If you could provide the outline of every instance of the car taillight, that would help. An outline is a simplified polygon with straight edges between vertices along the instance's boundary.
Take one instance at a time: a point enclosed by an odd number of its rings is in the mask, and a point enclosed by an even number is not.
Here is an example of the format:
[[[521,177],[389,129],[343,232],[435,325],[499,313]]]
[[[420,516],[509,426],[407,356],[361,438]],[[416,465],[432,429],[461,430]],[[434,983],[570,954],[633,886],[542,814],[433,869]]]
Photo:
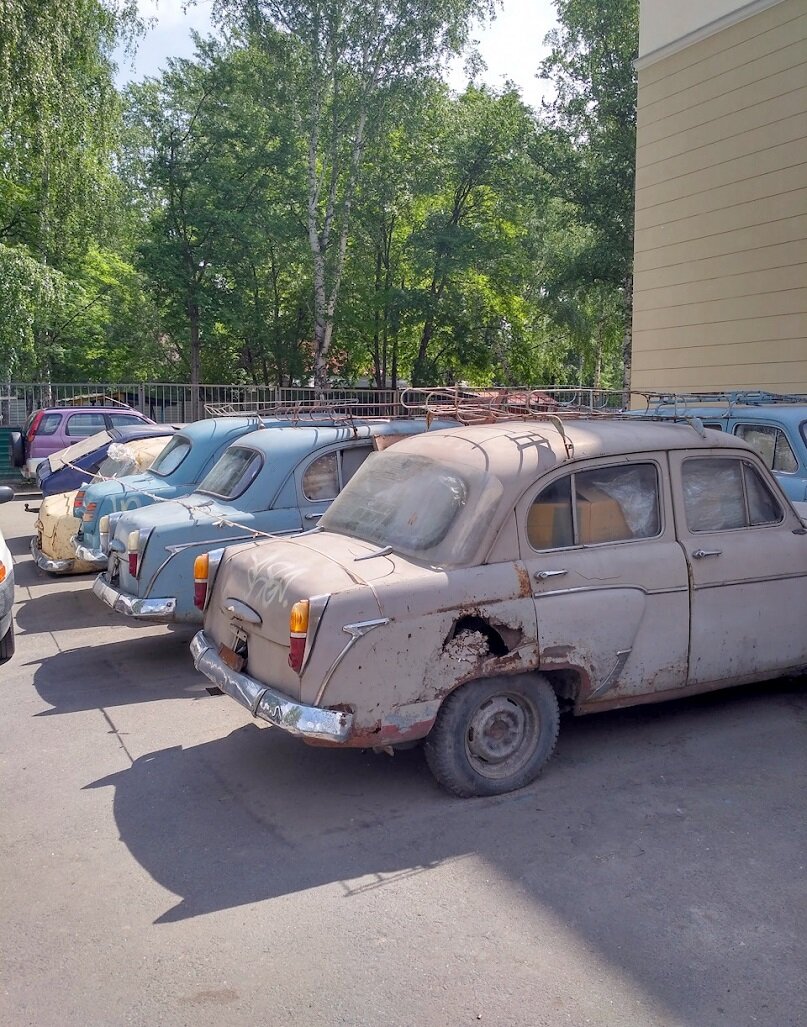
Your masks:
[[[27,439],[29,443],[32,442],[40,424],[44,416],[44,410],[41,410],[36,413],[27,433]]]
[[[100,518],[99,525],[99,543],[100,547],[104,552],[108,552],[109,534],[109,515],[105,515]]]
[[[139,551],[140,539],[140,531],[136,530],[129,533],[127,540],[128,568],[130,576],[137,578],[139,567],[139,561],[140,555]]]
[[[4,563],[0,560],[0,584],[4,581],[7,575],[7,571]]]
[[[83,507],[86,491],[82,489],[83,490],[78,490],[74,498],[73,505],[73,516],[79,518],[81,515],[81,508]]]
[[[210,562],[208,553],[204,553],[196,557],[194,564],[194,605],[202,611],[205,606],[207,595]]]
[[[97,508],[97,503],[93,502],[89,502],[84,511],[82,518],[84,522],[90,522],[94,519],[94,515]]]
[[[309,599],[297,601],[292,607],[290,614],[290,649],[288,659],[289,666],[299,673],[302,667],[309,623]]]

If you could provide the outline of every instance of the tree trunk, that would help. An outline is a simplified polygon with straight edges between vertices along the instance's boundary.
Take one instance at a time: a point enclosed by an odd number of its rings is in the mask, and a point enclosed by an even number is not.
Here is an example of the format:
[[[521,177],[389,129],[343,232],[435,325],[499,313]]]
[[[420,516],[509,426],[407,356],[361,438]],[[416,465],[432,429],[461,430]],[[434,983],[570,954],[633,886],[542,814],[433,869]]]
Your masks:
[[[193,421],[200,419],[199,385],[201,376],[200,329],[200,315],[199,306],[195,299],[189,299],[187,309],[189,324],[190,348],[191,417]]]

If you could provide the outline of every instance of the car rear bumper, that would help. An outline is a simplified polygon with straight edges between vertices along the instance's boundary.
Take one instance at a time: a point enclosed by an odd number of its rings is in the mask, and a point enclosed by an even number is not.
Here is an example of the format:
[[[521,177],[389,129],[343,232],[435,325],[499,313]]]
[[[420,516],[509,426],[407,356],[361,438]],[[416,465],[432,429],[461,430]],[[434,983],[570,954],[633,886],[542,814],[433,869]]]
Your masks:
[[[351,732],[353,717],[352,713],[309,706],[295,701],[271,687],[247,675],[233,670],[224,663],[214,642],[203,630],[194,635],[190,648],[196,668],[227,694],[251,712],[253,716],[300,737],[339,743],[347,742]]]
[[[76,546],[76,557],[79,561],[90,564],[99,568],[106,568],[108,561],[108,555],[102,550],[89,548],[79,543]]]
[[[42,570],[52,574],[62,574],[71,573],[75,564],[75,560],[71,559],[54,559],[45,555],[40,548],[37,537],[33,535],[30,545],[31,554],[37,566]]]
[[[175,597],[157,598],[141,598],[124,592],[111,585],[105,580],[103,575],[99,575],[93,583],[93,593],[114,611],[138,619],[162,622],[173,622],[177,602]]]

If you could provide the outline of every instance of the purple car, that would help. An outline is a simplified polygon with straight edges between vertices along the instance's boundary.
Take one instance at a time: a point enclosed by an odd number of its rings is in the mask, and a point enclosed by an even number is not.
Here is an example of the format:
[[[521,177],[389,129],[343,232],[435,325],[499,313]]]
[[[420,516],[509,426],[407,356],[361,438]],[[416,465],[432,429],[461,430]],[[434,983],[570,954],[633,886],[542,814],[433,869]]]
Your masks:
[[[93,406],[48,408],[37,410],[30,414],[22,431],[12,432],[10,438],[11,457],[13,465],[20,468],[23,476],[30,479],[35,478],[37,465],[48,456],[71,445],[79,440],[111,428],[155,423],[144,415],[126,406]]]

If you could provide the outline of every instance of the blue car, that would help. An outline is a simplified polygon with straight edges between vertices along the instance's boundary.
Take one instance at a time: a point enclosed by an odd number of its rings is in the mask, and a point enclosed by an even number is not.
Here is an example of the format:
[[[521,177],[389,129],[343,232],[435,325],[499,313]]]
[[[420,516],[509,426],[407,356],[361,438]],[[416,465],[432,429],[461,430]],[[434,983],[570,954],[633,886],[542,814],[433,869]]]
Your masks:
[[[111,427],[95,434],[41,461],[36,468],[37,481],[44,497],[76,490],[92,478],[105,460],[110,446],[116,443],[125,444],[132,441],[169,435],[177,430],[173,425],[143,424],[121,427]]]
[[[92,590],[114,611],[139,619],[157,621],[203,622],[203,604],[194,593],[194,565],[197,557],[221,546],[258,539],[265,533],[288,535],[311,529],[370,453],[408,436],[427,430],[426,420],[387,420],[352,424],[304,425],[281,424],[249,434],[230,445],[194,492],[185,498],[109,517],[109,563],[106,571],[97,577]],[[253,587],[264,590],[272,587],[269,581],[252,582]],[[455,422],[433,422],[431,428],[447,427]]]
[[[807,396],[783,396],[762,392],[740,392],[731,394],[699,394],[675,397],[653,396],[643,414],[666,417],[697,417],[706,428],[728,432],[741,438],[755,450],[775,476],[786,495],[794,502],[807,502]]]
[[[181,429],[169,443],[147,472],[123,477],[115,481],[99,482],[78,493],[73,514],[82,521],[76,537],[76,558],[100,569],[106,566],[108,555],[101,547],[100,524],[102,518],[117,512],[139,509],[161,500],[170,500],[190,494],[227,447],[241,437],[264,427],[269,422],[256,417],[221,417],[195,422]]]

